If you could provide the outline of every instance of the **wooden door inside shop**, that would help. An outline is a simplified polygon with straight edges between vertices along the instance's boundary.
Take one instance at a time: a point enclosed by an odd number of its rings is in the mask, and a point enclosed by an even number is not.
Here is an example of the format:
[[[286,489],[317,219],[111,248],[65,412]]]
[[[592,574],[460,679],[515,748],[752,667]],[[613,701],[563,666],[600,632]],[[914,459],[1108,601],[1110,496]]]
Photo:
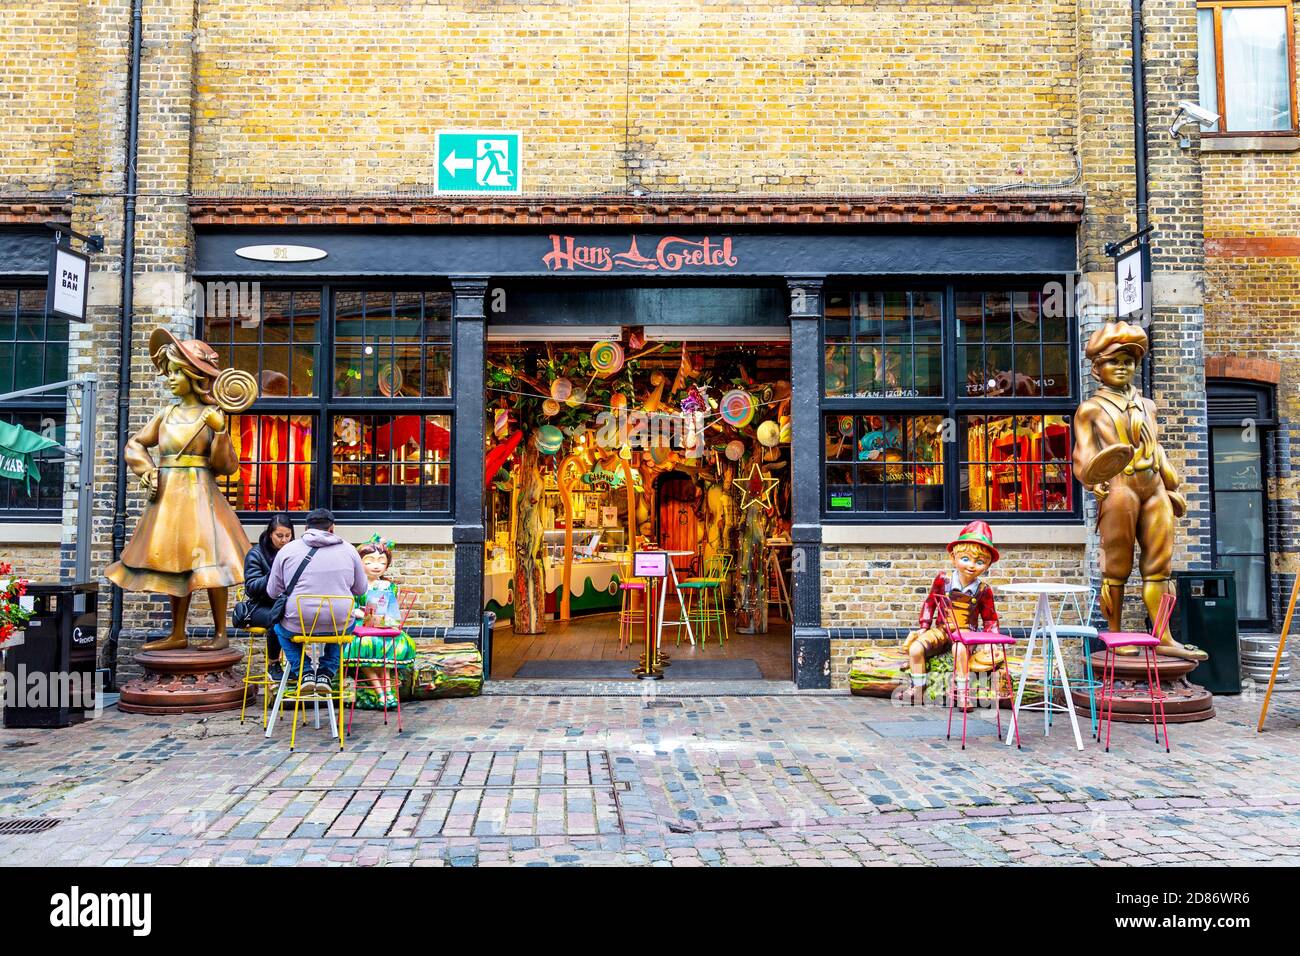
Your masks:
[[[484,579],[485,609],[498,614],[492,642],[494,679],[631,680],[644,639],[644,590],[630,574],[631,555],[640,549],[676,552],[663,618],[691,623],[664,626],[659,639],[673,659],[667,676],[674,680],[792,680],[788,566],[790,517],[790,348],[786,341],[729,342],[688,340],[679,333],[652,339],[646,329],[620,326],[561,339],[555,329],[540,329],[537,337],[488,338],[485,400],[487,545]],[[677,587],[691,577],[717,580]]]

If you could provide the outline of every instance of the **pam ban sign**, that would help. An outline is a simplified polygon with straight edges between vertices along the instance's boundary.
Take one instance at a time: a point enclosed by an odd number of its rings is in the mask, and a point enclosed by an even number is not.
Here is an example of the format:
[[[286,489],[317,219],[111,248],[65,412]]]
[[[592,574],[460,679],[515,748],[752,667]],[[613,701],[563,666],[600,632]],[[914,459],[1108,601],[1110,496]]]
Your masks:
[[[89,277],[89,258],[64,245],[55,244],[52,251],[47,292],[47,300],[51,313],[69,320],[82,322],[86,320],[86,308]]]

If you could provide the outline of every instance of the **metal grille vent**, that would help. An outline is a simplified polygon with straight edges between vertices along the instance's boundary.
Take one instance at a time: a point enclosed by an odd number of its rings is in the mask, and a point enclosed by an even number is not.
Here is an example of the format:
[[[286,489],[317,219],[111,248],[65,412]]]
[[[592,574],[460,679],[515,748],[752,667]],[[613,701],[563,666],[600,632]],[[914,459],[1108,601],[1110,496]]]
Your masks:
[[[52,818],[39,817],[37,818],[22,818],[0,819],[0,836],[27,835],[44,832],[58,825],[62,821]]]
[[[1259,402],[1256,396],[1240,395],[1218,395],[1210,394],[1207,398],[1207,409],[1210,419],[1230,419],[1235,420],[1248,419],[1258,419],[1263,417]]]

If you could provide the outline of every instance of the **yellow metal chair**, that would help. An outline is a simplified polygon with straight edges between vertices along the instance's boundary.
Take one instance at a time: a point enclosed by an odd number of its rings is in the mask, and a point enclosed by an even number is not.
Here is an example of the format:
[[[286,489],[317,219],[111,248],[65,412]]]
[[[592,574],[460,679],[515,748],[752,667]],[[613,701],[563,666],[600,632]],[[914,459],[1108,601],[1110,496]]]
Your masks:
[[[251,627],[248,631],[249,636],[242,683],[244,688],[240,724],[244,723],[250,688],[258,688],[263,703],[262,726],[267,727],[270,701],[279,687],[279,682],[272,679],[269,674],[269,668],[274,661],[265,653],[267,628]],[[246,596],[244,588],[240,587],[237,592],[236,601],[243,601]],[[256,648],[262,648],[261,658],[261,667],[257,666],[258,655]]]
[[[721,647],[729,637],[725,592],[732,559],[731,553],[719,552],[705,560],[702,576],[684,579],[679,584],[679,589],[686,595],[685,615],[693,624],[699,623],[701,632],[701,647],[705,643],[711,630],[716,632]],[[698,602],[692,600],[691,595],[698,595]]]
[[[271,738],[277,717],[285,702],[293,702],[294,710],[290,746],[291,753],[296,746],[296,734],[303,703],[314,704],[316,728],[320,727],[319,705],[323,701],[327,706],[332,735],[338,739],[340,752],[345,746],[345,695],[341,656],[341,645],[352,642],[353,636],[350,631],[354,603],[351,595],[317,595],[307,594],[295,598],[301,633],[293,636],[294,643],[304,645],[304,652],[314,649],[316,661],[320,661],[325,646],[331,644],[340,645],[340,666],[335,678],[336,686],[332,693],[323,696],[318,694],[302,695],[302,680],[306,667],[300,663],[294,688],[287,687],[290,668],[286,667],[266,731],[266,737]],[[317,601],[315,613],[309,616],[304,610],[303,601]],[[316,633],[321,625],[328,625],[328,630]]]

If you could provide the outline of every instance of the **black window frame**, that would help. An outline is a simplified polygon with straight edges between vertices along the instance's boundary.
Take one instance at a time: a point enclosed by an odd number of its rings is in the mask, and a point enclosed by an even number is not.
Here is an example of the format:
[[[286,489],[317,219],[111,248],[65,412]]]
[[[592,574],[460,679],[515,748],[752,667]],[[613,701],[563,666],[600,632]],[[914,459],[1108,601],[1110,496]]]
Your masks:
[[[316,339],[317,355],[312,395],[260,397],[244,415],[308,416],[313,420],[311,496],[311,507],[330,507],[342,523],[390,523],[452,526],[455,522],[455,486],[457,463],[454,453],[454,437],[457,418],[454,393],[456,353],[453,317],[450,312],[450,283],[444,278],[432,277],[420,280],[387,280],[273,281],[243,279],[259,283],[260,293],[286,291],[319,293],[319,332]],[[448,395],[399,398],[336,395],[334,386],[335,332],[335,295],[340,292],[428,292],[445,290],[448,294],[449,320]],[[334,507],[333,492],[334,449],[333,434],[335,418],[348,415],[374,416],[389,415],[447,416],[449,431],[447,508],[433,512],[391,509],[341,510]],[[250,523],[265,519],[270,512],[237,509],[238,517]],[[295,516],[305,516],[305,511],[293,511]],[[197,325],[202,338],[203,320]]]
[[[45,480],[46,468],[58,468],[60,489],[51,504],[32,507],[15,507],[8,504],[13,493],[15,482],[5,481],[7,487],[0,497],[0,523],[62,523],[66,474],[64,456],[56,450],[36,458]],[[57,428],[64,430],[61,444],[66,444],[67,410],[67,394],[65,390],[49,391],[0,404],[0,420],[15,421],[27,415],[53,418]],[[49,342],[49,324],[53,317],[49,308],[47,282],[41,278],[28,281],[9,279],[0,282],[0,289],[19,293],[15,314],[21,309],[21,298],[24,293],[38,293],[43,297],[44,320],[41,342],[43,346],[41,381],[36,385],[45,385],[69,379],[67,362],[71,336],[67,319],[59,320],[70,332],[63,340],[65,359],[63,367],[52,380],[46,375],[47,363],[46,358]],[[15,354],[12,373],[7,379],[0,375],[0,394],[16,390],[17,359]],[[13,340],[2,341],[18,343],[17,328]]]
[[[1266,632],[1274,629],[1275,613],[1275,576],[1272,570],[1272,559],[1277,552],[1274,539],[1274,522],[1276,517],[1268,492],[1270,479],[1276,473],[1273,444],[1278,426],[1276,410],[1276,386],[1234,379],[1207,378],[1207,437],[1209,465],[1207,488],[1209,496],[1209,520],[1213,567],[1223,570],[1218,542],[1218,518],[1214,432],[1220,428],[1241,428],[1243,417],[1252,419],[1259,433],[1260,445],[1260,484],[1261,518],[1263,526],[1265,615],[1263,619],[1238,617],[1238,625],[1244,632]],[[1254,403],[1254,414],[1243,415],[1235,411],[1228,413],[1215,408],[1215,398]],[[1238,609],[1241,605],[1241,589],[1238,585]]]
[[[1079,330],[1066,276],[1030,276],[1010,278],[992,278],[983,282],[936,281],[932,279],[900,280],[876,280],[869,277],[837,279],[826,284],[825,299],[862,291],[942,292],[943,308],[941,347],[943,380],[940,397],[834,397],[826,395],[826,314],[822,315],[819,346],[819,458],[824,483],[820,511],[822,523],[830,525],[883,525],[948,524],[978,519],[1007,525],[1083,524],[1082,489],[1072,473],[1072,508],[1064,510],[1024,511],[970,511],[962,508],[962,418],[972,416],[1022,415],[1027,416],[1061,415],[1073,420],[1080,396]],[[1042,290],[1054,282],[1063,290],[1060,297],[1066,316],[1068,390],[1066,395],[1029,397],[958,396],[957,390],[957,336],[956,299],[958,292],[991,293]],[[827,458],[825,421],[828,415],[924,416],[935,415],[953,420],[958,430],[954,441],[944,445],[942,511],[838,511],[829,509],[828,465],[837,464]]]

